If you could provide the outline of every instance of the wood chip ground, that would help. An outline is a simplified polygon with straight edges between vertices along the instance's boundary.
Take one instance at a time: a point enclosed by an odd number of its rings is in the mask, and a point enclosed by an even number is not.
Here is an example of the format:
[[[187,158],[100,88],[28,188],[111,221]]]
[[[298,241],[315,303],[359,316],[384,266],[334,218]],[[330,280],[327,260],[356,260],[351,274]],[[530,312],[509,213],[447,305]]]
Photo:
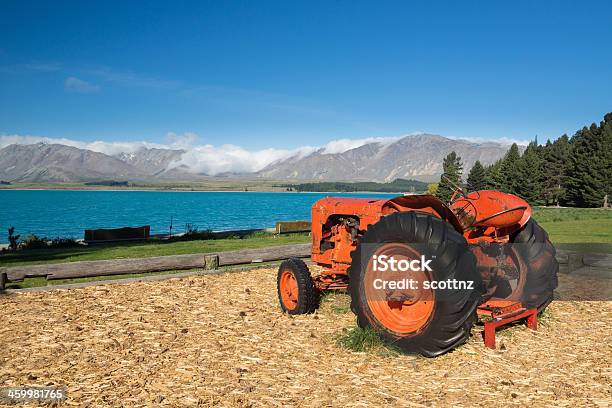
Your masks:
[[[154,282],[113,285],[35,293],[0,295],[0,386],[65,386],[68,396],[65,406],[91,407],[108,406],[225,406],[229,407],[412,406],[468,407],[479,406],[579,407],[611,405],[612,301],[583,301],[582,299],[610,299],[610,281],[560,275],[559,300],[553,302],[536,333],[520,325],[498,332],[498,350],[485,349],[480,333],[482,328],[477,326],[469,342],[451,353],[431,360],[412,356],[383,356],[377,353],[355,353],[337,346],[336,337],[355,324],[345,295],[329,297],[315,315],[292,317],[280,314],[276,296],[276,272],[273,268]]]

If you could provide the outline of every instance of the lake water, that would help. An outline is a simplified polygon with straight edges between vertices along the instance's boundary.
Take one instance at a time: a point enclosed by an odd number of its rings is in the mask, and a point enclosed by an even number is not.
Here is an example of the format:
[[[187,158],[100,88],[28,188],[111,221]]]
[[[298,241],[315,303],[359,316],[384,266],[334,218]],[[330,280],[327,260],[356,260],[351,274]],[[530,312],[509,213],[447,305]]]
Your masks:
[[[200,229],[211,229],[215,231],[273,227],[276,221],[310,220],[310,210],[313,203],[320,198],[327,196],[391,197],[397,194],[284,193],[250,192],[169,192],[147,191],[77,191],[55,190],[0,190],[0,243],[7,243],[7,229],[11,226],[23,237],[30,234],[51,238],[58,237],[83,238],[84,229],[109,228],[150,225],[152,234],[164,234],[169,232],[170,221],[173,217],[173,233],[185,232],[185,224],[192,224]]]

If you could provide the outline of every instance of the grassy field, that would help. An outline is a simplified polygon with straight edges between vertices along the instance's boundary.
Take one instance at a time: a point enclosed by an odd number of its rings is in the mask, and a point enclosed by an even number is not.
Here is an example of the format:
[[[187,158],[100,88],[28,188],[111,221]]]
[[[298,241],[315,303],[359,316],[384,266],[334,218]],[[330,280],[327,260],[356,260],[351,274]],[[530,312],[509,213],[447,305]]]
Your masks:
[[[260,233],[243,238],[172,242],[162,241],[156,241],[136,243],[108,245],[98,245],[81,248],[46,250],[32,250],[12,252],[5,252],[0,254],[0,266],[12,266],[28,264],[38,264],[83,261],[111,259],[138,258],[156,256],[190,254],[197,253],[209,253],[243,249],[248,248],[253,248],[309,242],[310,239],[307,234],[289,234],[276,237],[271,234]]]
[[[612,253],[612,210],[596,209],[554,208],[535,208],[533,216],[548,233],[551,240],[558,248],[587,252],[603,252]]]

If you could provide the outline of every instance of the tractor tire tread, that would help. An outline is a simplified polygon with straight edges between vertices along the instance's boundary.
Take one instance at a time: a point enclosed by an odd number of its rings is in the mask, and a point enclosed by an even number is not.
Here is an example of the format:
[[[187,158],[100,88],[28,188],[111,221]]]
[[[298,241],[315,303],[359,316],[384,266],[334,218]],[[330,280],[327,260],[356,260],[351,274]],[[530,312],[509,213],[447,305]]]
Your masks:
[[[452,350],[468,340],[476,317],[476,309],[483,293],[483,287],[480,275],[477,271],[475,257],[468,248],[465,238],[449,223],[428,213],[413,211],[394,213],[383,217],[376,223],[369,226],[356,249],[351,253],[352,263],[348,270],[349,276],[349,292],[351,296],[351,309],[357,316],[358,325],[362,327],[372,327],[387,341],[406,353],[434,357]],[[361,285],[364,271],[361,262],[365,250],[364,244],[378,244],[384,242],[404,242],[409,244],[418,243],[423,246],[425,252],[434,259],[433,278],[439,281],[448,279],[469,280],[474,281],[474,290],[445,290],[444,301],[436,301],[433,315],[427,325],[415,334],[404,336],[393,333],[380,326],[370,312],[366,301],[361,294]]]
[[[527,307],[537,308],[539,312],[543,311],[553,299],[553,291],[558,285],[558,277],[557,277],[559,266],[555,256],[556,252],[555,248],[550,241],[547,233],[534,219],[530,219],[525,226],[512,237],[511,242],[519,245],[518,250],[527,265],[528,270],[521,300]]]
[[[277,276],[277,291],[280,305],[282,310],[286,313],[291,315],[308,314],[312,313],[318,308],[319,302],[319,297],[318,292],[314,286],[312,278],[308,267],[302,259],[296,258],[291,258],[282,262],[279,268]],[[280,285],[281,273],[287,269],[291,270],[297,282],[298,288],[298,302],[296,308],[290,310],[285,307],[281,299]]]

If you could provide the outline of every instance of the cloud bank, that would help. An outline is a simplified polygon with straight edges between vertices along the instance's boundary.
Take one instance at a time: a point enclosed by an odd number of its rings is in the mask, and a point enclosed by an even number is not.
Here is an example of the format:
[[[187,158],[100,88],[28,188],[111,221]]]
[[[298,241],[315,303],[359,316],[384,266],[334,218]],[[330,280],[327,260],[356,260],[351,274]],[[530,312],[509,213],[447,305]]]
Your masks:
[[[194,133],[187,133],[182,134],[170,133],[166,135],[168,143],[164,144],[143,141],[121,142],[113,142],[99,141],[87,142],[63,138],[54,138],[34,136],[10,135],[0,135],[0,149],[12,144],[33,144],[38,143],[61,144],[102,153],[113,156],[122,153],[135,153],[144,148],[175,149],[180,149],[185,151],[180,160],[171,163],[169,169],[180,167],[194,173],[213,175],[230,172],[239,173],[248,173],[258,171],[273,163],[294,157],[300,158],[315,152],[319,154],[337,154],[371,143],[389,144],[409,135],[393,137],[378,137],[355,139],[341,139],[333,140],[322,146],[304,146],[293,149],[281,149],[271,148],[256,150],[248,150],[240,146],[229,144],[218,145],[206,144],[198,144],[198,136]],[[513,142],[527,144],[523,141],[507,140],[496,140],[500,143],[509,145]],[[480,143],[487,142],[487,140],[461,138],[468,141]]]

